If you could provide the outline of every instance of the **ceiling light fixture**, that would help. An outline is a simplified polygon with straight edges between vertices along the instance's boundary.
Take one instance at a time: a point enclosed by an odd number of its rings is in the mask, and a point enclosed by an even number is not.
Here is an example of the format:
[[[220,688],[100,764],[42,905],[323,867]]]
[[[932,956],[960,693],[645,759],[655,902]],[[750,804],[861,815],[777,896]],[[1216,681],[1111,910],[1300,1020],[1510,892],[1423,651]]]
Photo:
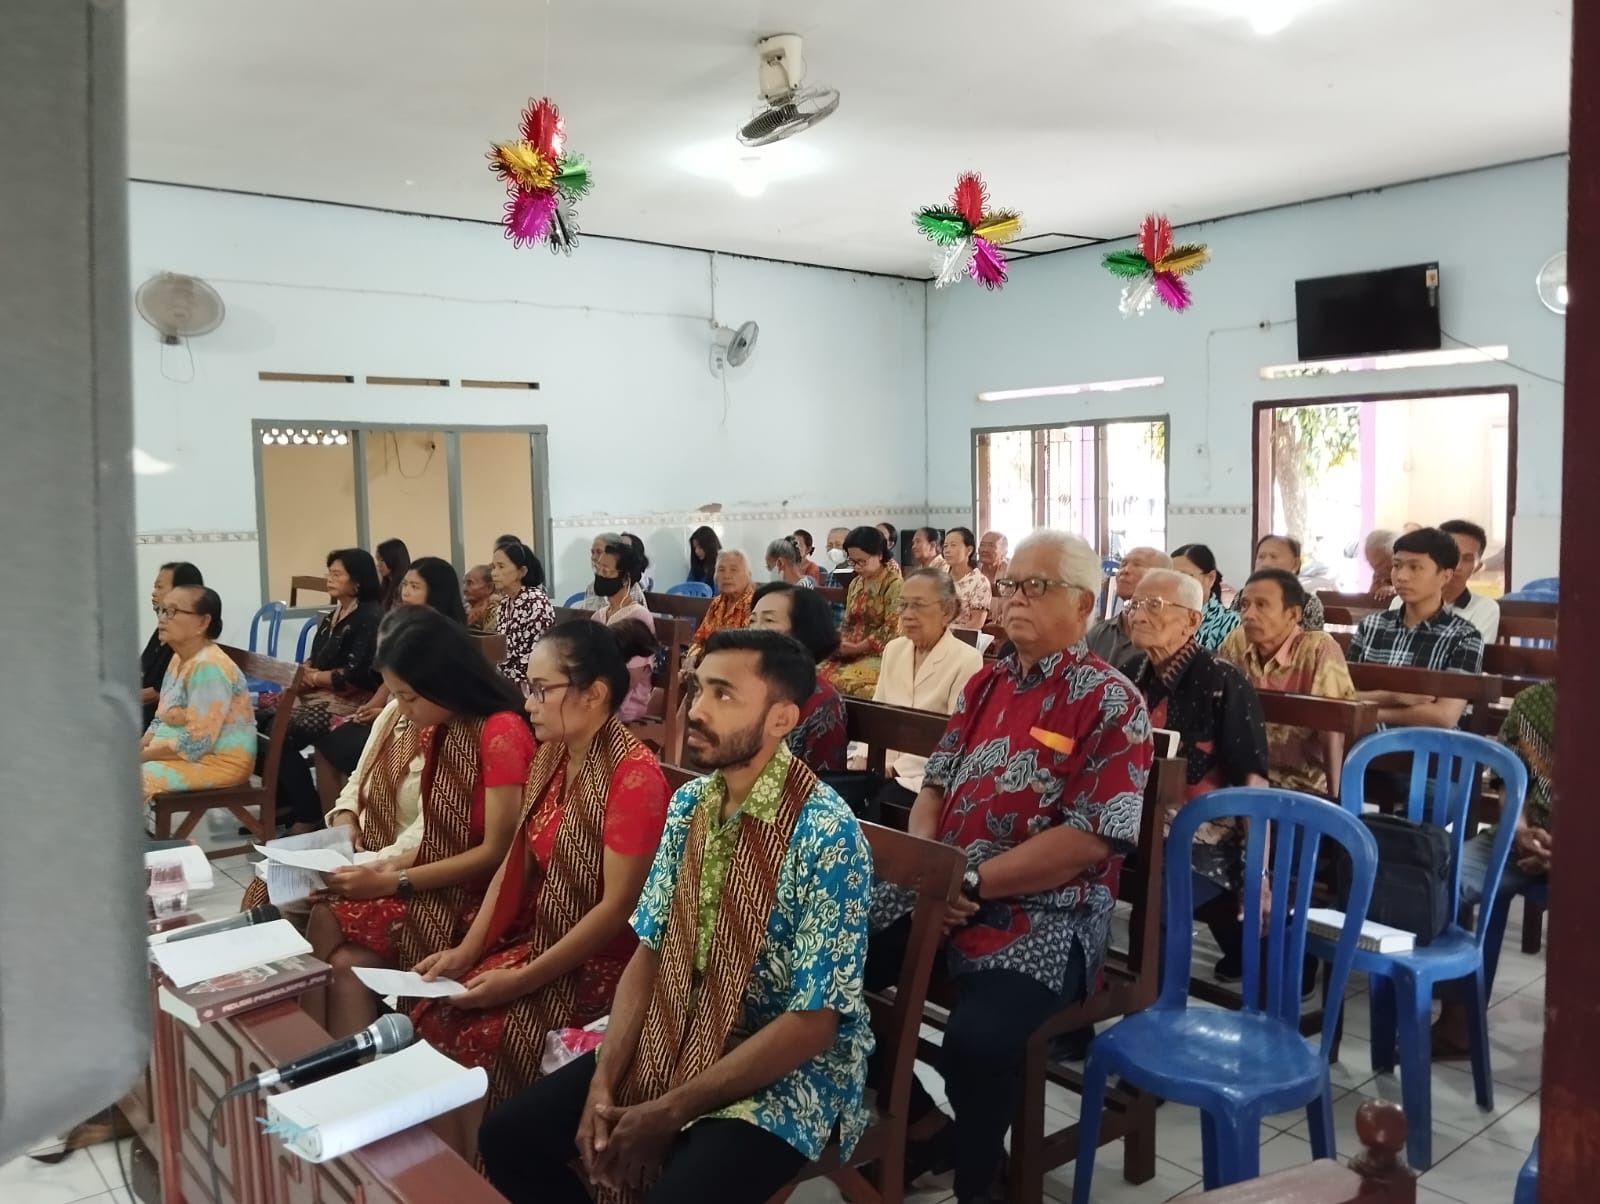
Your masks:
[[[1433,351],[1395,353],[1381,355],[1305,362],[1265,367],[1258,372],[1262,380],[1288,379],[1366,371],[1380,371],[1424,367],[1433,367],[1506,361],[1509,357],[1509,347],[1504,345],[1449,348]]]
[[[1155,387],[1165,384],[1164,376],[1143,377],[1019,389],[980,392],[976,398],[981,402],[995,402],[1100,392],[1118,392],[1126,390]]]
[[[674,162],[680,169],[698,177],[730,184],[741,196],[759,196],[770,185],[817,173],[823,167],[824,157],[811,142],[795,139],[763,147],[757,155],[733,139],[719,138],[714,140],[690,145],[674,156]]]
[[[766,190],[768,182],[765,166],[759,155],[747,154],[739,158],[732,167],[731,178],[734,190],[741,196],[748,198],[760,197]]]
[[[1263,37],[1272,36],[1283,31],[1292,23],[1293,14],[1286,0],[1258,0],[1250,12],[1250,23],[1254,32]]]

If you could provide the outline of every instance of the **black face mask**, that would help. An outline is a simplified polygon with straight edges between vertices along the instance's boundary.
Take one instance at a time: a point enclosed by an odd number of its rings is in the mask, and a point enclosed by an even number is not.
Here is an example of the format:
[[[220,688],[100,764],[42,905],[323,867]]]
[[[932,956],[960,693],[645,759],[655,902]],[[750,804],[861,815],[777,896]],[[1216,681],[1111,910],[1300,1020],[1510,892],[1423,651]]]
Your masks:
[[[603,577],[597,575],[594,580],[594,591],[597,596],[605,598],[613,597],[623,589],[624,581],[621,577]]]

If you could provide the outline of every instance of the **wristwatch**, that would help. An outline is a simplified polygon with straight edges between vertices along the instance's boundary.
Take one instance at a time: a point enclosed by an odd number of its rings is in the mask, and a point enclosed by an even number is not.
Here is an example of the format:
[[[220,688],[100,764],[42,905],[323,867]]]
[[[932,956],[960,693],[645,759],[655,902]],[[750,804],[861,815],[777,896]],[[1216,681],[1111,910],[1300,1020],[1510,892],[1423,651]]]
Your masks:
[[[973,902],[980,902],[981,879],[978,870],[970,867],[963,876],[961,886],[961,895]]]
[[[414,888],[410,879],[408,870],[401,870],[398,875],[397,882],[397,896],[402,900],[409,900],[414,894]]]

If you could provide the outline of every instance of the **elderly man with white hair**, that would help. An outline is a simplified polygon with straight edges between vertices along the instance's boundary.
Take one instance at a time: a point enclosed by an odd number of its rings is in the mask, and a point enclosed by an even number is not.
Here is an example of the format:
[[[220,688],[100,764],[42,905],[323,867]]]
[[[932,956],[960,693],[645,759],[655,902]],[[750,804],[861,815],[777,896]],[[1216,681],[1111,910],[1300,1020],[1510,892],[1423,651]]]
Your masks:
[[[1003,1139],[1018,1100],[1022,1059],[1030,1033],[1064,1003],[1084,998],[1103,962],[1120,863],[1137,842],[1152,754],[1146,708],[1129,682],[1086,648],[1084,637],[1102,582],[1099,555],[1076,535],[1040,530],[1017,545],[1007,574],[995,582],[1012,651],[969,679],[935,753],[928,761],[908,825],[910,833],[961,848],[969,858],[960,898],[947,915],[944,955],[955,995],[939,1059],[955,1121],[908,1149],[907,1175],[954,1166],[957,1200],[986,1200],[1003,1154]],[[895,981],[910,928],[904,895],[882,886],[875,900],[867,979],[873,990]],[[934,1102],[914,1081],[913,1120],[935,1114]]]
[[[1094,624],[1087,637],[1089,649],[1113,667],[1124,673],[1136,671],[1141,655],[1128,634],[1124,610]],[[1172,558],[1160,549],[1144,546],[1131,548],[1124,554],[1114,580],[1116,601],[1119,608],[1125,608],[1139,582],[1148,571],[1156,568],[1171,569]]]
[[[1186,800],[1221,787],[1269,786],[1269,751],[1262,708],[1254,687],[1236,666],[1218,659],[1195,640],[1206,598],[1198,581],[1173,569],[1153,569],[1144,573],[1125,609],[1129,634],[1146,659],[1136,678],[1154,727],[1178,732],[1178,755],[1186,764]],[[1215,968],[1220,981],[1235,981],[1242,975],[1242,933],[1235,900],[1242,886],[1244,821],[1232,818],[1202,824],[1190,852],[1194,878],[1195,913],[1207,919],[1224,955]]]

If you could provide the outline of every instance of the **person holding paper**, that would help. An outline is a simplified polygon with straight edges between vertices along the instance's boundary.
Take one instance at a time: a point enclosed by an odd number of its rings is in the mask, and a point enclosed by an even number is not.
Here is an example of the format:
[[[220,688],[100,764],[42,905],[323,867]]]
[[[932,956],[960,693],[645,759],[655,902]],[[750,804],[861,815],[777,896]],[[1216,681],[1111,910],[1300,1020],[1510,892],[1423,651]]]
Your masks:
[[[180,586],[169,590],[158,609],[158,635],[172,655],[163,678],[157,710],[140,743],[143,797],[147,806],[156,794],[239,786],[248,782],[255,763],[257,737],[247,681],[232,660],[215,642],[222,630],[221,600],[214,590],[201,586]]]
[[[385,816],[399,805],[394,795],[414,758],[420,755],[422,836],[418,847],[389,861],[351,866],[326,875],[331,900],[314,908],[307,931],[315,955],[335,967],[327,993],[307,993],[306,1009],[337,1038],[359,1031],[377,1015],[374,997],[351,971],[358,966],[405,968],[460,941],[476,913],[490,879],[512,842],[522,789],[536,747],[521,711],[521,693],[487,663],[462,625],[427,607],[404,607],[386,617],[376,663],[397,706],[389,726],[373,732],[378,762],[360,785],[363,802]]]
[[[524,795],[521,830],[462,943],[423,960],[415,969],[429,979],[449,978],[468,985],[467,994],[419,1004],[411,1015],[422,1038],[464,1065],[486,1067],[492,1079],[488,1100],[458,1112],[440,1132],[470,1160],[484,1111],[529,1085],[538,1076],[546,1033],[587,1024],[609,1013],[618,981],[638,942],[628,923],[660,841],[670,792],[655,756],[616,716],[628,692],[629,670],[614,628],[579,619],[557,626],[535,646],[529,661],[527,710],[540,745]]]
[[[815,686],[814,658],[798,641],[770,630],[723,630],[711,636],[696,672],[699,687],[685,740],[696,761],[716,771],[680,789],[670,802],[664,835],[631,924],[641,941],[620,981],[603,1046],[547,1076],[491,1113],[480,1133],[480,1153],[491,1183],[516,1204],[587,1204],[591,1182],[604,1202],[642,1198],[658,1204],[716,1199],[724,1204],[761,1204],[836,1138],[847,1156],[867,1123],[863,1094],[872,1039],[863,986],[873,862],[864,836],[848,806],[789,750],[784,741]],[[571,1168],[576,1145],[582,1176]]]

